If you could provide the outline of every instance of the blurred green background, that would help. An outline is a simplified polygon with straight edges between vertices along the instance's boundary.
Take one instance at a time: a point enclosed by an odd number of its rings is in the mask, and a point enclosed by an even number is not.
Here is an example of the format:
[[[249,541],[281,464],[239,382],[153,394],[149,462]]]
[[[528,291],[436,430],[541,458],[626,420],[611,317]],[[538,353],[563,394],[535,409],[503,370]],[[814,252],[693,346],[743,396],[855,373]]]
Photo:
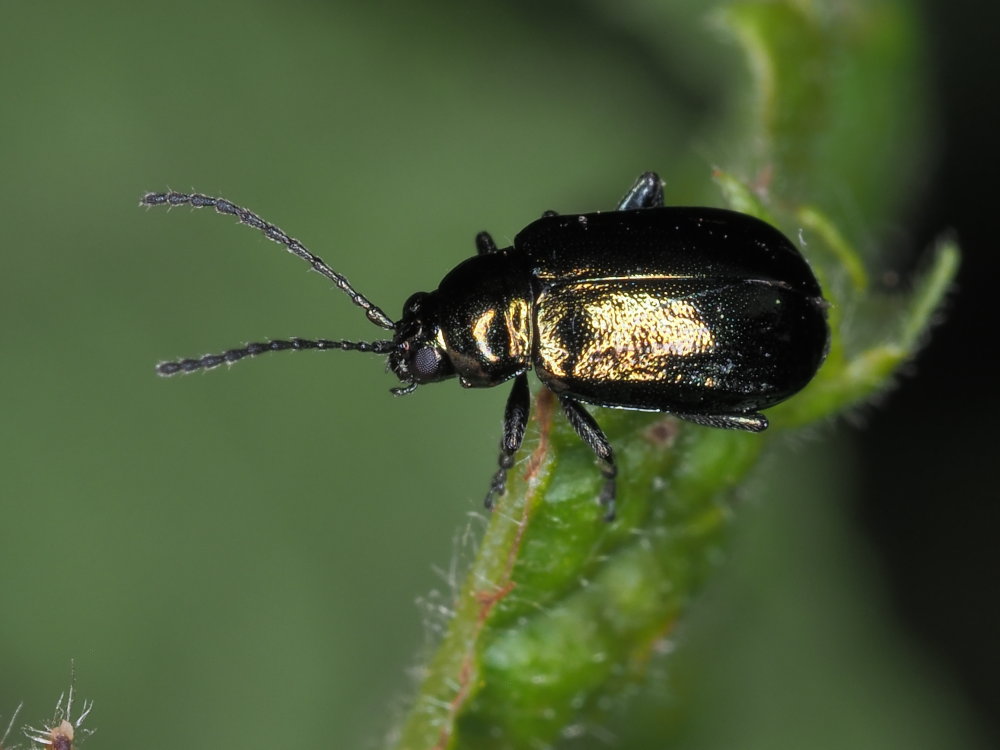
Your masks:
[[[445,271],[472,252],[475,232],[487,228],[503,243],[543,210],[608,209],[639,172],[653,168],[666,176],[669,203],[717,202],[708,171],[729,154],[732,117],[748,77],[738,51],[701,21],[708,3],[244,2],[140,4],[104,0],[90,4],[5,2],[0,36],[0,155],[3,237],[0,253],[0,317],[5,345],[0,375],[0,729],[21,700],[24,720],[38,725],[50,714],[75,659],[79,694],[95,700],[92,747],[195,747],[378,746],[401,712],[414,684],[408,671],[442,626],[455,564],[481,531],[480,500],[494,462],[504,390],[468,393],[449,383],[397,401],[379,358],[351,353],[281,355],[218,372],[166,381],[153,375],[153,363],[272,337],[365,338],[379,334],[342,295],[259,234],[207,212],[136,208],[143,191],[170,188],[220,194],[249,207],[296,236],[393,316],[412,291],[434,288]],[[972,709],[989,699],[949,650],[908,627],[876,537],[864,534],[851,513],[872,486],[854,468],[871,454],[826,427],[772,455],[745,496],[731,554],[643,693],[564,743],[569,747],[603,747],[616,736],[624,747],[985,747],[992,727]]]

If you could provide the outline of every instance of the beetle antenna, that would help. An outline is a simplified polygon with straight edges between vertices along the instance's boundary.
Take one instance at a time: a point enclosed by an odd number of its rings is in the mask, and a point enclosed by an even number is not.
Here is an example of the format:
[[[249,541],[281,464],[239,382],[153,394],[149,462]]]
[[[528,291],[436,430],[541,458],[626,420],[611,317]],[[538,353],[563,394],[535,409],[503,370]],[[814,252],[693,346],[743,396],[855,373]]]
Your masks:
[[[211,354],[200,357],[164,362],[156,365],[156,372],[163,377],[210,369],[226,364],[232,364],[245,358],[276,351],[317,349],[322,350],[338,349],[387,354],[393,349],[393,341],[379,340],[368,342],[317,340],[294,338],[289,340],[273,340],[268,342],[250,343],[244,347],[231,349],[218,354]]]
[[[267,222],[251,211],[236,205],[226,199],[195,193],[187,194],[170,191],[161,193],[146,193],[140,201],[140,206],[174,206],[187,204],[195,208],[212,207],[216,212],[235,216],[241,223],[261,231],[267,238],[284,246],[290,252],[308,262],[314,270],[325,276],[350,297],[354,304],[362,308],[371,322],[387,330],[394,330],[394,323],[385,313],[364,296],[355,290],[344,276],[334,271],[320,258],[309,251],[306,247],[279,228]]]

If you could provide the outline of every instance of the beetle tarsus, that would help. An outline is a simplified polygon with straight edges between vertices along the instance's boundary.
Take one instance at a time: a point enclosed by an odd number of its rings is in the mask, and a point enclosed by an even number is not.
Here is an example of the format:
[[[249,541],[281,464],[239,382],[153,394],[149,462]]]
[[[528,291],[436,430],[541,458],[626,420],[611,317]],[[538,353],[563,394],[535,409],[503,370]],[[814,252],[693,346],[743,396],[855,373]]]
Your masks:
[[[676,417],[699,425],[723,429],[733,429],[751,432],[761,432],[768,428],[769,422],[763,414],[753,412],[742,414],[691,414],[673,413]]]

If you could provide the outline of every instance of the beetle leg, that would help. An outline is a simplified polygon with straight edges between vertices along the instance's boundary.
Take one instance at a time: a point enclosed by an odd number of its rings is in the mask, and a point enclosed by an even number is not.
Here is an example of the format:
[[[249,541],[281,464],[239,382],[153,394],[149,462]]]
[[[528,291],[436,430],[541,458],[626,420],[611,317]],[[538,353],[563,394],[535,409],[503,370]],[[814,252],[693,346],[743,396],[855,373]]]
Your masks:
[[[493,478],[484,502],[486,509],[493,509],[496,497],[505,493],[507,473],[514,463],[514,457],[522,443],[530,410],[530,395],[526,373],[522,373],[515,378],[513,387],[509,395],[505,409],[503,435],[500,444],[499,468]]]
[[[760,432],[768,428],[768,419],[763,415],[758,413],[734,414],[685,414],[670,412],[676,417],[697,424],[717,428],[742,430],[752,432]]]
[[[664,203],[663,183],[657,173],[647,172],[640,176],[619,203],[617,210],[622,211],[645,208],[662,207]]]
[[[548,218],[559,215],[557,211],[551,210],[547,210],[542,213],[542,218]]]
[[[605,479],[605,483],[598,500],[605,511],[604,520],[609,522],[614,520],[616,513],[615,502],[617,469],[615,463],[611,444],[595,420],[579,402],[567,396],[559,396],[560,400],[569,422],[580,437],[594,452],[597,458],[601,472]]]
[[[475,239],[475,244],[479,255],[495,254],[498,250],[497,246],[491,235],[487,231],[479,232]]]

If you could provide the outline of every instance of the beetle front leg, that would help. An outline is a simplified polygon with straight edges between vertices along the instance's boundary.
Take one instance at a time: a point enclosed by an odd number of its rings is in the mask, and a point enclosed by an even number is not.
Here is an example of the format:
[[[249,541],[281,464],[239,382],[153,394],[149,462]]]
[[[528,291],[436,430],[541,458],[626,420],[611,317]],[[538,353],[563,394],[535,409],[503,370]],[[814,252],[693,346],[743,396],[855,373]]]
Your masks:
[[[503,435],[500,444],[499,468],[493,478],[484,502],[485,508],[492,510],[496,498],[505,492],[507,475],[514,462],[514,458],[522,443],[530,410],[530,394],[526,372],[516,377],[505,408]]]
[[[662,207],[664,203],[663,183],[658,174],[651,172],[646,172],[639,177],[620,202],[616,210],[621,211],[658,207]]]
[[[569,422],[580,437],[594,452],[597,458],[601,472],[605,479],[605,483],[598,500],[605,511],[604,520],[609,522],[614,520],[616,513],[615,499],[616,495],[616,479],[617,472],[612,447],[606,436],[594,419],[579,402],[567,396],[559,396],[560,400]]]

